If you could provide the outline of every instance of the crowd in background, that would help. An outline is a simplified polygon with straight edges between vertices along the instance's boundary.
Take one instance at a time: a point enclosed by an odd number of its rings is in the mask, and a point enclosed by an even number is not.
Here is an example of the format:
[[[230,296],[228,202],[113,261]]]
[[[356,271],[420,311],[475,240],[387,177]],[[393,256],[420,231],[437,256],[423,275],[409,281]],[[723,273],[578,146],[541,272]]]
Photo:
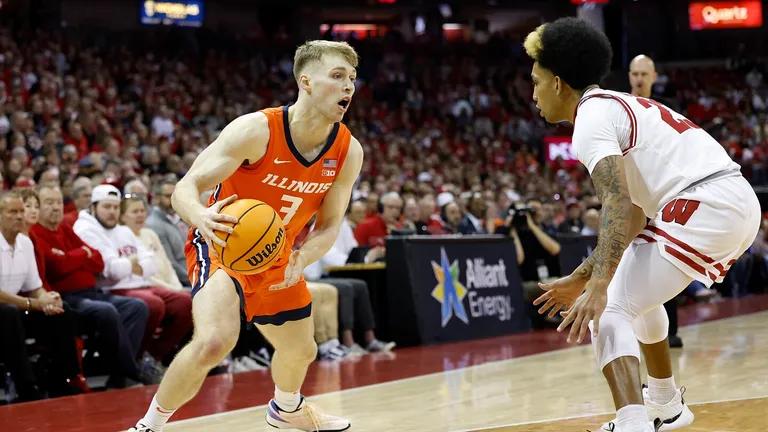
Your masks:
[[[116,345],[108,350],[123,361],[110,374],[109,386],[122,387],[128,382],[154,382],[190,329],[188,281],[183,259],[184,228],[169,206],[173,185],[225,125],[238,116],[261,108],[289,103],[297,98],[292,73],[292,42],[263,49],[206,45],[189,54],[169,55],[167,50],[137,49],[118,36],[95,39],[37,32],[18,34],[0,28],[0,171],[3,189],[23,191],[18,198],[39,221],[25,214],[26,231],[37,246],[40,281],[46,291],[60,293],[59,299],[45,298],[52,308],[67,307],[91,318],[90,324],[108,322],[114,327]],[[421,45],[392,37],[352,42],[362,57],[356,93],[345,121],[363,146],[366,155],[362,173],[354,190],[348,216],[349,243],[339,246],[347,256],[355,246],[369,247],[360,261],[384,259],[383,238],[394,233],[439,234],[501,234],[513,236],[522,278],[529,282],[558,275],[559,235],[596,235],[600,206],[584,168],[544,160],[542,138],[548,135],[569,135],[568,127],[545,125],[531,100],[530,67],[515,36],[498,34],[482,44],[464,43]],[[738,57],[722,66],[662,68],[654,90],[720,141],[754,185],[768,184],[768,88],[764,80],[765,64]],[[164,269],[152,268],[146,257],[131,258],[93,243],[109,242],[80,214],[83,210],[125,227],[122,234],[142,240],[143,249],[166,256]],[[727,292],[747,292],[756,280],[765,281],[768,230],[762,229],[751,252],[726,287]],[[327,358],[341,358],[353,351],[389,350],[391,346],[374,338],[372,321],[366,325],[365,348],[356,345],[342,316],[342,334],[327,336],[333,342]],[[110,298],[89,294],[99,273],[114,271]],[[16,381],[20,396],[27,400],[39,397],[32,384]],[[347,305],[369,302],[350,287]],[[72,270],[61,259],[73,253],[83,266]],[[75,384],[81,374],[74,366],[61,374]],[[96,300],[105,303],[101,309],[88,309]],[[129,243],[110,240],[120,250]],[[10,205],[6,199],[2,209],[4,219]],[[170,321],[165,309],[179,313]],[[313,276],[322,283],[323,268]],[[76,270],[84,273],[62,280]]]

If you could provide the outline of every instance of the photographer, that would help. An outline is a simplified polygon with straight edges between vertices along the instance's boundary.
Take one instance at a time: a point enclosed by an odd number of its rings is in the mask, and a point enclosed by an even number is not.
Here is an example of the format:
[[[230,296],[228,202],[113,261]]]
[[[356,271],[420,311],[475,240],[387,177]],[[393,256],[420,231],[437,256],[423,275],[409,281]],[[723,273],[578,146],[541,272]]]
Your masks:
[[[559,274],[559,266],[557,258],[561,248],[560,244],[546,232],[542,226],[542,222],[544,218],[541,201],[529,200],[525,205],[515,204],[510,208],[511,222],[510,231],[516,231],[524,252],[524,258],[520,264],[520,271],[521,279],[525,282],[537,282]]]

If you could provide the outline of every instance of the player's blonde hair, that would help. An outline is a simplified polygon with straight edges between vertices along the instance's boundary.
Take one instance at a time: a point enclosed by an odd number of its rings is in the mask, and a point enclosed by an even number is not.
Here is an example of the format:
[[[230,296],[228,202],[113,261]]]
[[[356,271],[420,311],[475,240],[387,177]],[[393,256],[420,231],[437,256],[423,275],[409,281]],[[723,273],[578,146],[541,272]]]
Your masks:
[[[542,24],[533,31],[527,35],[523,45],[527,54],[535,61],[539,61],[543,48],[542,35],[547,24]]]
[[[320,62],[324,54],[336,54],[342,57],[355,68],[357,67],[359,58],[354,48],[346,42],[342,42],[322,40],[313,40],[306,42],[302,45],[298,47],[295,53],[293,71],[295,79],[298,81],[301,73],[307,65],[313,62]]]

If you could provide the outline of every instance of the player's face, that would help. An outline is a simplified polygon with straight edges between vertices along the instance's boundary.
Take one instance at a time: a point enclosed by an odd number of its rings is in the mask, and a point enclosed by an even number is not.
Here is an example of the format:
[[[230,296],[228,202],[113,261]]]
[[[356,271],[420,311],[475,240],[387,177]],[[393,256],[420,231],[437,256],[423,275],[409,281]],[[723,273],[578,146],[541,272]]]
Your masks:
[[[538,62],[534,62],[531,75],[533,86],[533,99],[543,118],[550,123],[555,123],[563,120],[557,113],[559,105],[558,96],[558,90],[559,80],[548,70],[540,66]]]
[[[340,121],[349,108],[355,89],[356,69],[342,57],[338,55],[329,54],[322,57],[321,62],[311,69],[310,78],[311,97],[315,105],[323,114],[334,122]]]

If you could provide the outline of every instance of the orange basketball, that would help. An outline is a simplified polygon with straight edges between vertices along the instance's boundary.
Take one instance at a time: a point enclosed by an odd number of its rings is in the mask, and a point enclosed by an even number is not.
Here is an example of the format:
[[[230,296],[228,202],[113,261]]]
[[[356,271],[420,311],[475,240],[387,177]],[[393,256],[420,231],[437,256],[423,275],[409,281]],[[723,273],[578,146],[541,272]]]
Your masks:
[[[242,274],[256,274],[268,269],[280,253],[285,242],[285,235],[284,226],[281,218],[272,207],[262,201],[251,199],[241,199],[223,208],[220,213],[236,217],[239,221],[233,225],[234,231],[230,234],[224,232],[216,231],[217,236],[226,241],[226,247],[222,248],[214,244],[215,249],[223,266]]]

